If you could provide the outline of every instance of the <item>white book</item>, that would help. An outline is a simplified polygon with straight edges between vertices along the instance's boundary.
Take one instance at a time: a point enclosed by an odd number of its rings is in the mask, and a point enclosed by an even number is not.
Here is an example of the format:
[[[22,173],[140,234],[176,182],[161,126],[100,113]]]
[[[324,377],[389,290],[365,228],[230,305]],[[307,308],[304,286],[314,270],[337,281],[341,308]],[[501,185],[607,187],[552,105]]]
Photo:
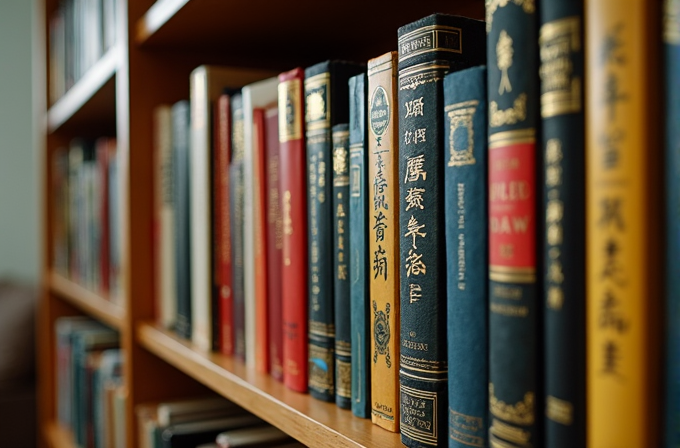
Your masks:
[[[154,167],[155,171],[154,184],[155,225],[156,231],[155,249],[156,259],[155,269],[158,312],[157,318],[161,325],[168,329],[173,328],[176,319],[177,309],[175,252],[174,241],[176,236],[174,222],[175,208],[173,190],[174,179],[173,172],[172,131],[172,114],[170,105],[158,105],[154,111]]]
[[[244,125],[244,157],[243,161],[244,195],[244,275],[245,341],[246,365],[255,369],[256,357],[256,290],[258,286],[255,282],[255,227],[262,212],[262,204],[260,204],[255,173],[261,163],[256,149],[253,122],[253,109],[267,106],[278,101],[278,77],[273,77],[245,86],[242,90]]]
[[[211,174],[213,169],[211,143],[212,128],[211,119],[213,104],[225,88],[236,88],[272,75],[271,71],[202,65],[193,70],[190,76],[190,105],[191,113],[190,150],[190,205],[191,215],[190,219],[191,249],[191,308],[192,342],[201,350],[208,351],[213,348],[212,332],[212,279],[213,269],[211,263],[212,237],[211,190]]]

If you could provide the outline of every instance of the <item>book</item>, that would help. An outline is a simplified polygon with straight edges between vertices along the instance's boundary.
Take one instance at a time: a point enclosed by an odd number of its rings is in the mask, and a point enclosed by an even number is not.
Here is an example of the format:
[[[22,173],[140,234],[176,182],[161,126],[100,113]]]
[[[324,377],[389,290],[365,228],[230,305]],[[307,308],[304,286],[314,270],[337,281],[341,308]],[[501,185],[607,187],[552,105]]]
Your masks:
[[[307,334],[308,322],[308,289],[307,276],[308,272],[307,221],[306,153],[304,135],[304,71],[301,67],[279,74],[278,99],[279,114],[280,174],[281,209],[283,231],[282,252],[283,262],[281,270],[281,290],[283,337],[283,372],[284,382],[287,387],[298,392],[307,392],[308,382],[308,338]]]
[[[549,0],[541,4],[539,41],[541,60],[539,71],[541,78],[541,138],[543,193],[543,202],[539,218],[545,225],[542,236],[543,277],[544,359],[545,445],[561,447],[585,446],[586,353],[585,338],[585,238],[585,146],[583,100],[583,71],[584,67],[583,38],[583,3],[560,0]]]
[[[69,250],[70,246],[69,235],[70,226],[69,215],[69,203],[70,199],[69,186],[69,153],[67,147],[60,147],[55,150],[51,160],[52,166],[52,181],[51,188],[52,194],[51,198],[53,205],[52,222],[54,223],[52,232],[53,246],[52,266],[54,271],[65,277],[69,277]]]
[[[96,197],[93,198],[96,209],[92,211],[96,215],[95,222],[95,243],[98,248],[97,254],[98,260],[92,260],[97,262],[97,291],[105,297],[108,297],[110,289],[110,244],[110,220],[109,216],[111,204],[109,204],[109,167],[110,161],[114,159],[116,154],[116,142],[115,138],[100,137],[95,142],[97,166],[96,178],[97,186]]]
[[[332,140],[333,162],[332,166],[333,172],[332,200],[334,217],[334,263],[334,315],[336,332],[335,337],[335,401],[338,406],[344,409],[351,409],[351,331],[350,288],[349,269],[351,257],[350,246],[352,239],[349,229],[349,126],[346,122],[333,126],[331,130]]]
[[[216,438],[216,443],[219,448],[262,448],[266,447],[279,446],[287,442],[292,441],[292,438],[286,433],[275,427],[270,425],[233,430],[220,433]]]
[[[268,341],[266,337],[266,326],[259,325],[261,329],[258,337],[258,315],[255,309],[266,310],[266,259],[262,250],[265,246],[255,247],[266,238],[261,220],[263,216],[261,196],[260,177],[262,160],[258,149],[254,125],[254,109],[264,107],[277,101],[278,80],[276,76],[246,85],[242,90],[243,106],[243,129],[244,153],[243,164],[244,198],[243,207],[244,275],[245,337],[246,365],[266,372],[267,366],[260,363],[259,368],[257,360],[266,361],[266,348]],[[258,248],[260,266],[256,266],[256,257]]]
[[[191,254],[191,321],[191,339],[198,349],[206,351],[214,349],[213,326],[214,321],[213,316],[218,313],[217,300],[212,293],[212,258],[211,243],[213,211],[211,205],[211,176],[213,163],[212,132],[212,112],[214,103],[225,87],[236,88],[266,77],[268,72],[261,70],[203,65],[194,69],[190,76],[191,128],[190,137],[190,184]],[[249,147],[246,133],[246,154]]]
[[[680,446],[680,324],[675,317],[680,313],[680,263],[678,263],[678,248],[680,248],[680,210],[676,207],[680,200],[680,90],[677,85],[680,78],[680,3],[676,0],[668,0],[664,2],[663,20],[663,63],[662,70],[666,99],[663,105],[665,114],[663,123],[665,142],[665,185],[666,197],[665,207],[666,219],[665,288],[666,325],[665,344],[665,367],[664,440],[664,446],[668,448]]]
[[[176,307],[175,330],[179,336],[187,339],[191,338],[191,274],[191,252],[190,185],[190,157],[189,138],[190,116],[189,102],[184,99],[173,104],[171,109],[172,121],[173,181],[173,192],[175,208],[174,221],[175,237],[174,241],[176,296],[177,303]]]
[[[232,123],[230,103],[231,97],[236,91],[225,88],[215,103],[214,124],[214,136],[213,195],[213,216],[214,220],[213,229],[214,270],[213,279],[214,296],[219,298],[218,330],[217,335],[219,339],[217,344],[224,355],[232,355],[234,351],[232,261],[231,220],[230,163],[232,155]]]
[[[398,28],[398,54],[399,174],[400,296],[400,427],[403,443],[408,446],[443,446],[447,438],[447,362],[446,339],[446,257],[444,240],[443,147],[443,101],[442,80],[446,73],[481,64],[484,58],[484,23],[473,19],[442,14],[433,14]]]
[[[217,435],[227,430],[243,428],[262,424],[264,422],[257,417],[250,415],[238,416],[174,424],[164,430],[162,434],[163,448],[193,448],[202,443],[206,443],[215,441]]]
[[[108,164],[109,196],[108,200],[109,206],[109,290],[108,298],[111,302],[124,307],[123,295],[124,273],[122,255],[123,251],[122,246],[123,221],[124,215],[122,212],[123,203],[122,201],[120,164],[121,152],[117,150],[110,159]]]
[[[449,447],[455,448],[488,446],[488,432],[488,234],[479,229],[488,229],[487,193],[487,76],[486,67],[479,66],[448,74],[443,80],[444,116],[444,163],[445,225],[447,280],[448,414]]]
[[[279,110],[277,101],[271,106],[265,109],[265,155],[263,167],[265,172],[265,193],[264,208],[266,212],[267,266],[267,311],[269,358],[269,366],[272,377],[283,382],[283,331],[282,280],[281,275],[283,263],[282,251],[283,247],[283,225],[281,209],[280,176]]]
[[[586,372],[586,441],[588,446],[614,446],[622,448],[640,446],[661,446],[660,383],[661,322],[659,311],[662,291],[661,186],[660,116],[659,23],[661,2],[612,2],[591,0],[585,3],[585,40],[586,192]],[[655,148],[647,152],[641,148]]]
[[[175,241],[175,197],[173,193],[174,173],[172,144],[172,110],[170,105],[158,105],[154,111],[154,216],[155,254],[154,267],[156,291],[156,319],[164,327],[170,329],[174,328],[177,313]]]
[[[110,406],[108,402],[108,392],[112,387],[116,387],[122,384],[123,354],[120,348],[115,348],[102,351],[98,369],[95,373],[94,385],[95,395],[93,436],[95,448],[108,448],[113,437],[113,429],[111,423]]]
[[[349,120],[348,79],[364,70],[362,65],[344,61],[324,61],[305,69],[305,119],[308,177],[308,256],[309,300],[308,304],[309,332],[309,390],[311,395],[319,400],[335,402],[335,383],[334,342],[335,338],[333,262],[328,255],[333,253],[333,237],[332,170],[331,127]]]
[[[349,150],[350,154],[349,189],[349,232],[351,236],[349,271],[350,289],[350,304],[351,358],[352,414],[362,418],[369,418],[371,406],[370,355],[370,327],[369,294],[368,225],[367,159],[368,155],[367,146],[366,90],[368,86],[367,75],[363,73],[349,78]]]
[[[400,345],[398,336],[400,331],[400,316],[399,205],[399,141],[397,92],[398,52],[389,52],[368,61],[368,126],[370,130],[368,141],[368,182],[371,186],[369,203],[368,226],[369,286],[370,290],[369,331],[371,370],[371,377],[381,381],[371,381],[371,418],[373,423],[393,432],[399,432],[399,373]]]

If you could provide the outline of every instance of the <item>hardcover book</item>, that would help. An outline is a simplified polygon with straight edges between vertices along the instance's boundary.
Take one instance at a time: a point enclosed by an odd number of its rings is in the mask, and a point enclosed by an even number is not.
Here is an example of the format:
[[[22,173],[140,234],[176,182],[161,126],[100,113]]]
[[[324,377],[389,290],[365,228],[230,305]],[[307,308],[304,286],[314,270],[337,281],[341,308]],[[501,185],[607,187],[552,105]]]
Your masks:
[[[305,116],[308,176],[309,263],[309,387],[311,396],[326,401],[335,401],[335,382],[334,343],[335,339],[333,261],[328,255],[333,253],[333,236],[332,171],[331,126],[349,121],[348,79],[363,70],[363,65],[342,61],[325,61],[305,69]]]
[[[444,79],[444,158],[445,230],[447,261],[447,333],[448,355],[448,435],[450,448],[486,447],[488,442],[488,326],[488,235],[479,229],[488,229],[487,194],[487,124],[486,67],[479,66],[448,74]]]
[[[290,389],[300,392],[306,392],[308,385],[308,319],[307,306],[308,300],[307,215],[306,155],[304,135],[304,71],[301,67],[280,74],[278,90],[280,158],[280,176],[281,208],[283,227],[281,282],[281,294],[283,323],[283,368],[284,382]]]
[[[400,300],[401,325],[400,332],[400,427],[403,443],[408,446],[443,446],[447,444],[447,363],[446,338],[446,258],[444,241],[443,146],[443,101],[442,80],[446,73],[482,63],[484,58],[484,23],[473,19],[442,14],[434,14],[398,28],[398,59],[399,170]]]
[[[586,246],[587,422],[586,430],[588,446],[614,446],[618,447],[661,446],[660,413],[660,303],[662,290],[661,189],[661,143],[659,86],[662,78],[658,68],[660,2],[587,0],[585,4],[586,59],[585,63],[586,169]]]
[[[349,232],[351,236],[349,272],[350,287],[351,341],[351,397],[353,414],[362,418],[369,418],[371,406],[370,355],[370,342],[369,324],[370,318],[369,305],[368,240],[367,163],[366,90],[368,86],[367,75],[363,73],[349,78],[349,109],[350,114],[349,129],[349,164]]]
[[[543,1],[540,10],[541,27],[539,36],[541,89],[543,198],[540,219],[546,224],[542,236],[544,272],[543,283],[544,351],[545,443],[550,446],[567,448],[586,445],[585,434],[585,333],[585,202],[585,146],[583,100],[583,3],[566,0]]]
[[[370,284],[369,326],[371,377],[380,380],[371,382],[371,416],[373,423],[393,432],[399,431],[399,364],[400,346],[399,342],[400,316],[399,205],[399,125],[397,97],[398,52],[390,52],[368,61],[368,127],[370,131],[368,138],[368,180],[371,190],[367,193],[369,206],[368,219],[368,248],[369,266],[367,270]]]

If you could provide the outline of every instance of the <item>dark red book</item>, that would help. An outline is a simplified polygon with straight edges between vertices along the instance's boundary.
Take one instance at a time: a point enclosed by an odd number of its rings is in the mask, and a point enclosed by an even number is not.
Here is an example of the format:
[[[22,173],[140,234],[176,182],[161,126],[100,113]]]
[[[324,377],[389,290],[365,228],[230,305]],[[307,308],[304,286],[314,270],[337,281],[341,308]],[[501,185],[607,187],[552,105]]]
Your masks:
[[[265,109],[265,179],[266,189],[264,210],[266,214],[267,234],[267,288],[269,336],[269,360],[271,376],[280,381],[283,381],[283,329],[281,291],[282,252],[283,242],[281,208],[281,198],[279,190],[280,147],[279,140],[279,118],[278,103]]]
[[[109,168],[109,160],[115,157],[116,145],[115,139],[103,137],[96,140],[96,156],[98,173],[99,188],[98,192],[99,196],[98,200],[99,208],[100,233],[99,238],[99,291],[103,296],[108,296],[109,288],[110,257],[109,236]]]
[[[280,125],[279,130],[280,152],[280,164],[279,177],[283,231],[283,237],[281,279],[281,293],[283,324],[283,365],[285,385],[291,389],[300,392],[306,392],[308,387],[308,272],[308,249],[306,173],[306,160],[304,126],[304,70],[300,67],[279,75],[279,103]]]
[[[219,315],[217,328],[220,351],[226,355],[232,355],[234,350],[233,304],[232,285],[232,263],[230,230],[231,226],[230,201],[230,178],[229,174],[231,155],[231,124],[230,93],[226,92],[220,96],[215,104],[214,121],[214,130],[213,199],[214,267],[214,296],[218,298],[218,307]]]

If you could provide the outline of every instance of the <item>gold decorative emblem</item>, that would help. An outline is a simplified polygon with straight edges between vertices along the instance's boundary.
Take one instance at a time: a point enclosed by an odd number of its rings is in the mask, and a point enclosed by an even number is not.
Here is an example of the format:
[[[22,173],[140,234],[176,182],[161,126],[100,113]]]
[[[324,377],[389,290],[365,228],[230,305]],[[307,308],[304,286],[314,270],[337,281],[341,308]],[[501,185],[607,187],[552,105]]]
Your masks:
[[[499,37],[496,47],[497,59],[497,65],[501,72],[502,73],[499,87],[499,94],[512,91],[512,87],[508,75],[508,69],[512,66],[514,50],[513,47],[513,40],[505,30],[502,30]]]
[[[535,13],[535,0],[486,0],[486,22],[487,32],[490,31],[493,21],[493,16],[497,9],[505,7],[509,4],[514,4],[521,7],[526,14],[531,14]]]
[[[323,94],[317,90],[308,95],[306,99],[306,103],[307,121],[315,121],[323,119],[325,115],[325,102]]]
[[[535,420],[534,409],[535,401],[533,392],[526,392],[524,396],[524,400],[514,404],[508,404],[500,400],[495,396],[493,383],[489,383],[489,397],[490,411],[492,415],[508,422],[520,425],[528,426],[533,424]]]
[[[666,0],[664,6],[663,29],[663,36],[666,43],[674,45],[680,44],[680,25],[678,22],[678,18],[680,15],[680,0]]]
[[[337,146],[334,151],[334,155],[333,168],[336,175],[348,174],[348,153],[347,149],[343,146]]]
[[[449,146],[450,158],[448,162],[449,167],[475,164],[476,161],[473,155],[474,145],[473,118],[480,101],[474,100],[459,103],[447,106],[445,110],[450,127],[449,142]]]

